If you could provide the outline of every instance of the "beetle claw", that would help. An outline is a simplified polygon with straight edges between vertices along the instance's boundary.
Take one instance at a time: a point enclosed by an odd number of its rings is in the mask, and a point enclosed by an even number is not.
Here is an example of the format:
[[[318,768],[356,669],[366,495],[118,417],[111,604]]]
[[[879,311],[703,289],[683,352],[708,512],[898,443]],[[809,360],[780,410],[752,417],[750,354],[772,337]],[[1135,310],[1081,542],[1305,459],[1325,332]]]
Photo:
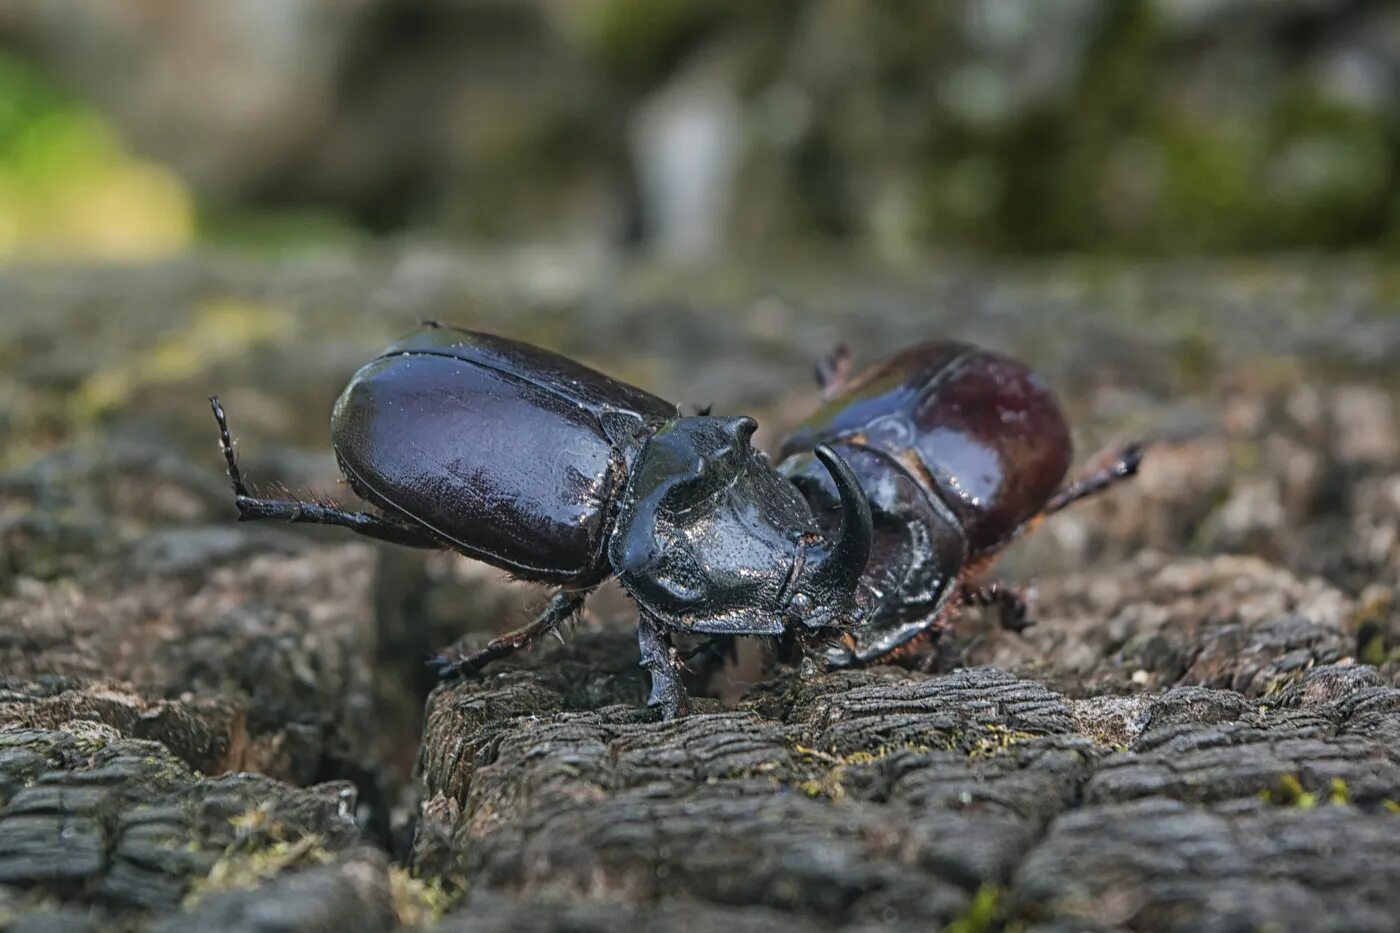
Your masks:
[[[441,680],[447,680],[455,678],[460,673],[456,660],[449,657],[444,653],[431,657],[425,662],[426,666],[433,670]]]
[[[476,672],[480,668],[473,661],[471,656],[454,647],[444,650],[426,661],[426,665],[435,672],[440,680],[445,681],[455,680]]]

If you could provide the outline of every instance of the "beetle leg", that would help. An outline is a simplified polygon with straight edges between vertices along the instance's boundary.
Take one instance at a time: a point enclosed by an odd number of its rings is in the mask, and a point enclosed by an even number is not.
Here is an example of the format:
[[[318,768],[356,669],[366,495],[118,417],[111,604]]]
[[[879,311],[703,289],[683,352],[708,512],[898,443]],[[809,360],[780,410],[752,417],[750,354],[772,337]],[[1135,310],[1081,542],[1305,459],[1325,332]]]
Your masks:
[[[1123,448],[1111,464],[1081,476],[1054,496],[1044,508],[1044,514],[1052,514],[1078,501],[1095,495],[1115,484],[1136,474],[1144,454],[1142,444],[1134,443]]]
[[[362,535],[400,545],[421,548],[443,548],[443,543],[419,529],[364,512],[352,512],[326,505],[289,499],[270,499],[258,498],[251,495],[238,464],[224,411],[216,395],[209,400],[220,431],[220,444],[233,490],[240,521],[271,519],[295,523],[321,524],[344,527]]]
[[[651,691],[647,702],[648,706],[661,708],[663,721],[670,721],[689,714],[689,697],[680,676],[681,667],[679,654],[673,646],[670,635],[644,614],[640,619],[638,631],[640,654],[640,666],[648,670],[651,678]]]
[[[851,352],[845,344],[838,344],[830,353],[815,364],[815,376],[823,401],[830,400],[840,393],[848,381],[852,372]]]
[[[688,669],[699,669],[706,670],[722,666],[726,663],[734,660],[737,655],[737,640],[736,636],[710,635],[681,655],[682,664]]]
[[[998,609],[1001,626],[1010,631],[1021,632],[1034,625],[1034,621],[1028,618],[1028,606],[1025,598],[1019,590],[999,582],[994,581],[983,585],[962,584],[958,595],[962,605],[984,607],[994,606]]]
[[[934,674],[947,674],[964,666],[964,658],[986,635],[979,635],[966,644],[962,644],[950,633],[939,633],[943,636],[930,641],[925,652],[917,664],[917,668],[920,672]]]
[[[557,634],[557,627],[581,608],[586,595],[583,591],[561,591],[552,597],[538,616],[527,625],[494,638],[483,647],[471,652],[464,652],[455,646],[449,647],[428,662],[444,680],[477,672],[488,663],[508,656],[551,633]]]
[[[263,499],[236,495],[235,501],[240,521],[270,519],[279,519],[291,523],[317,524],[344,527],[364,536],[403,546],[430,549],[440,549],[444,547],[442,542],[419,530],[369,513],[348,511],[315,503],[292,500]]]

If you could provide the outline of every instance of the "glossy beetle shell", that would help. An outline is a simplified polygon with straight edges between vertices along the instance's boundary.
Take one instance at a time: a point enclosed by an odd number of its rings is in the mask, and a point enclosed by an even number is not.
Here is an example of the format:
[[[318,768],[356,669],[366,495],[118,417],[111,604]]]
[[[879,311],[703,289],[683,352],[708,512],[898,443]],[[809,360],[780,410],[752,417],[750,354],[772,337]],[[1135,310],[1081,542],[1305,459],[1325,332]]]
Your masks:
[[[610,560],[623,587],[653,616],[672,628],[715,634],[780,634],[784,628],[784,614],[796,587],[794,561],[804,539],[817,536],[818,528],[807,503],[748,442],[757,424],[750,418],[703,417],[679,419],[660,429],[648,441],[629,485],[610,546]]]
[[[356,493],[382,509],[428,529],[449,547],[530,580],[585,585],[599,581],[609,573],[604,552],[613,503],[625,482],[627,469],[646,435],[676,411],[670,403],[548,351],[499,337],[448,328],[428,328],[392,346],[356,374],[334,406],[331,440],[342,469]]]
[[[912,347],[858,376],[840,396],[827,403],[784,441],[779,457],[783,462],[822,443],[837,443],[881,453],[953,511],[967,539],[970,558],[999,549],[1023,524],[1038,515],[1063,480],[1073,453],[1068,428],[1054,396],[1039,377],[1018,361],[959,343],[933,343]]]
[[[1069,431],[1053,395],[1034,372],[1015,360],[959,343],[934,343],[912,347],[860,375],[783,441],[779,465],[828,524],[835,508],[835,491],[827,475],[809,454],[817,444],[831,443],[853,468],[870,502],[875,526],[872,556],[864,575],[877,606],[867,626],[853,634],[856,661],[875,660],[920,634],[953,598],[963,571],[995,553],[1024,525],[1039,514],[1062,481],[1072,456]],[[834,664],[849,663],[850,656],[829,655]]]

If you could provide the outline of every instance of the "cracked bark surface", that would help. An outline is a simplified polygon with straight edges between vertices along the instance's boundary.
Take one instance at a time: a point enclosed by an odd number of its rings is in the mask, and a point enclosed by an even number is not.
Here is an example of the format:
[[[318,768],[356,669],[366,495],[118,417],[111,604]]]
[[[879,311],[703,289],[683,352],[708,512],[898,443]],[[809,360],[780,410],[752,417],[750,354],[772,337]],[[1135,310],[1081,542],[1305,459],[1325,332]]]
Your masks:
[[[1385,929],[1400,908],[1400,897],[1378,866],[1400,858],[1394,813],[1400,793],[1400,690],[1383,684],[1373,669],[1352,664],[1315,667],[1285,690],[1255,701],[1232,691],[1186,686],[1151,694],[1072,699],[996,668],[965,669],[939,677],[885,671],[779,676],[733,711],[706,713],[663,727],[628,705],[604,705],[577,690],[577,662],[594,671],[622,653],[617,639],[592,635],[491,678],[436,694],[430,702],[423,775],[429,800],[414,855],[419,863],[458,872],[489,888],[563,898],[757,905],[810,921],[835,924],[946,923],[966,915],[979,891],[996,885],[1001,919],[1074,927],[1146,924],[1183,929],[1235,929],[1294,924],[1304,908],[1321,929]],[[640,692],[641,682],[625,668],[615,668],[602,688],[604,701]]]
[[[539,595],[464,562],[289,529],[233,525],[199,383],[148,384],[124,369],[134,387],[87,446],[78,441],[0,477],[0,927],[17,930],[379,929],[437,924],[445,930],[894,929],[1290,929],[1393,930],[1400,907],[1400,599],[1400,425],[1393,393],[1373,364],[1397,345],[1392,318],[1376,317],[1365,349],[1343,328],[1261,311],[1270,300],[1294,310],[1352,300],[1367,280],[1350,267],[1300,283],[1283,273],[1259,296],[1219,271],[1198,280],[1160,272],[1130,279],[1148,307],[1193,301],[1220,316],[1222,360],[1252,340],[1300,354],[1286,366],[1265,353],[1184,390],[1162,359],[1169,327],[1086,315],[1104,295],[1023,271],[1002,282],[951,274],[917,295],[868,304],[857,286],[811,301],[811,326],[779,341],[751,332],[793,313],[755,302],[751,314],[706,318],[703,299],[652,321],[657,297],[634,283],[619,312],[562,314],[540,297],[517,318],[511,290],[481,298],[479,326],[553,333],[552,344],[598,359],[624,334],[640,349],[613,370],[652,387],[753,410],[765,426],[799,419],[812,402],[805,369],[835,336],[867,332],[876,349],[955,326],[957,313],[925,309],[929,294],[971,302],[974,321],[955,333],[1009,347],[1047,335],[1037,362],[1063,392],[1086,451],[1151,425],[1159,441],[1137,481],[1048,522],[1006,557],[1005,577],[1036,582],[1032,629],[1010,634],[969,610],[941,650],[965,666],[937,677],[894,667],[828,674],[810,666],[758,666],[755,647],[697,689],[693,717],[664,726],[640,706],[647,692],[627,602],[602,592],[573,633],[458,684],[434,688],[422,659],[461,633],[479,639],[520,622]],[[391,334],[454,303],[468,276],[442,273],[386,313],[353,300],[393,269],[178,269],[167,281],[109,272],[61,291],[41,272],[0,282],[12,295],[62,306],[50,315],[0,317],[0,330],[32,350],[0,378],[15,424],[59,422],[83,367],[103,361],[108,344],[158,339],[139,330],[212,292],[287,310],[292,335],[354,321],[358,334],[302,362],[291,337],[222,370],[250,432],[242,456],[255,479],[332,490],[323,417],[342,377]],[[126,335],[100,325],[65,344],[52,335],[96,300],[84,288],[156,307]]]
[[[283,857],[299,843],[326,853],[346,849],[358,839],[353,785],[337,784],[298,789],[252,773],[202,778],[160,742],[126,737],[120,730],[77,717],[52,730],[7,726],[0,734],[0,885],[5,886],[0,916],[80,913],[75,905],[97,906],[111,920],[180,909],[195,882],[230,864],[292,865],[295,859]]]
[[[301,784],[316,782],[338,762],[361,764],[411,758],[411,748],[385,746],[393,738],[373,728],[375,717],[394,714],[413,720],[415,700],[394,694],[375,678],[374,554],[359,544],[310,549],[304,541],[211,529],[182,533],[173,544],[193,566],[170,569],[150,554],[163,543],[147,541],[117,574],[83,581],[31,582],[0,606],[0,669],[17,691],[0,699],[7,722],[51,727],[64,719],[93,718],[138,737],[164,740],[191,766],[209,773],[248,769]],[[198,741],[170,734],[184,728],[200,734]],[[134,684],[145,703],[121,691]]]

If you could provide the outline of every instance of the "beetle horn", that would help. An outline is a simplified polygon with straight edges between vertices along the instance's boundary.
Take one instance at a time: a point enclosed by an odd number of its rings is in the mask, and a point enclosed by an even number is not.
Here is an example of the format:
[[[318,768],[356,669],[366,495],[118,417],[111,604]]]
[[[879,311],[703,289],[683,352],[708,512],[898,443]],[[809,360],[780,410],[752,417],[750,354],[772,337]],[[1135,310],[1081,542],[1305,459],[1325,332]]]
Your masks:
[[[854,591],[870,557],[873,532],[873,520],[866,495],[848,464],[828,445],[818,445],[814,452],[831,476],[839,494],[842,507],[841,524],[829,547],[812,571],[812,581],[836,594]]]

